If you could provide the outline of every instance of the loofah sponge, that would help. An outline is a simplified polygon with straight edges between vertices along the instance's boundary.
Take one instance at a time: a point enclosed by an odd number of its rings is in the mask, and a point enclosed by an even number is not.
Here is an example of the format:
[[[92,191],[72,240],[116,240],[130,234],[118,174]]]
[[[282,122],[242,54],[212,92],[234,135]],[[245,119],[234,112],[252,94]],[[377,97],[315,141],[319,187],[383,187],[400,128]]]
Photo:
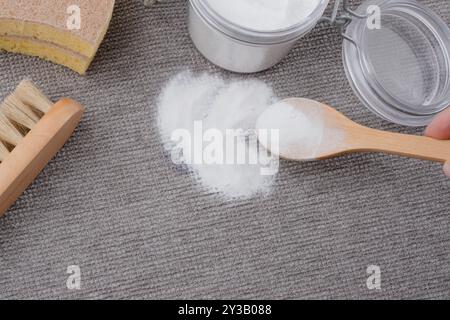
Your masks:
[[[115,0],[0,0],[0,48],[9,51],[22,53],[40,57],[68,67],[80,73],[84,74],[92,61],[107,31],[112,16]],[[74,14],[78,14],[79,20],[79,25],[74,27],[71,23]]]

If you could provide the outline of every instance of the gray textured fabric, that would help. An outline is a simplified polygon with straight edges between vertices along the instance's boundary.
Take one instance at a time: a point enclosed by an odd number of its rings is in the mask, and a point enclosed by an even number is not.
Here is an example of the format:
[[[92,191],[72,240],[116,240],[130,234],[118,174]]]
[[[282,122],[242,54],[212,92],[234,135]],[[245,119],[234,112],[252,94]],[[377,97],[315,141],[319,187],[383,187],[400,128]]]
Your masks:
[[[0,92],[3,97],[24,77],[30,77],[52,97],[69,96],[80,100],[88,109],[75,135],[4,218],[0,219],[0,298],[277,298],[363,298],[376,299],[399,298],[450,298],[450,209],[449,181],[443,177],[439,164],[379,155],[354,155],[334,160],[303,164],[283,161],[272,195],[244,201],[228,200],[219,195],[206,192],[188,174],[172,165],[164,152],[156,125],[157,117],[155,101],[164,83],[176,72],[187,69],[217,73],[238,77],[212,66],[193,48],[186,29],[186,1],[159,2],[153,9],[145,9],[141,0],[119,0],[109,32],[87,76],[83,77],[65,69],[37,59],[5,53],[0,55]],[[412,133],[421,131],[388,124],[365,109],[351,91],[341,64],[341,36],[332,28],[319,27],[298,44],[286,60],[271,70],[252,76],[271,83],[280,97],[299,96],[308,97],[329,103],[356,121],[375,128]],[[372,264],[381,266],[382,291],[369,291],[366,286],[366,268]],[[66,287],[68,265],[80,265],[82,274],[82,289],[70,292]],[[450,23],[450,6],[447,0],[427,0],[427,4]]]

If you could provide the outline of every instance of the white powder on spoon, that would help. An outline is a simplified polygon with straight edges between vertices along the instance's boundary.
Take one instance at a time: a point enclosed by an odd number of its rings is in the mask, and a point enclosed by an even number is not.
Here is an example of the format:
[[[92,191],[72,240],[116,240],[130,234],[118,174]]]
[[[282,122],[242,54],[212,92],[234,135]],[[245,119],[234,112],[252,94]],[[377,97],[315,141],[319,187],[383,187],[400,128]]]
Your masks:
[[[283,102],[279,102],[267,109],[258,120],[256,127],[259,129],[276,129],[280,130],[279,148],[279,154],[288,157],[294,154],[299,155],[303,158],[310,159],[314,159],[321,144],[323,136],[324,128],[320,113],[318,111],[310,114],[306,114],[299,111],[288,103]]]
[[[173,132],[179,129],[185,129],[193,134],[195,121],[202,121],[204,129],[215,128],[224,132],[228,129],[254,129],[258,116],[277,100],[271,88],[263,82],[255,80],[249,80],[227,81],[219,77],[206,74],[196,75],[190,72],[183,72],[171,79],[161,93],[158,106],[160,131],[166,150],[172,154],[179,154],[178,162],[183,162],[194,172],[203,186],[214,192],[220,192],[228,196],[247,198],[257,193],[266,193],[270,191],[274,176],[267,176],[261,175],[261,165],[243,164],[230,165],[222,164],[193,164],[183,159],[192,150],[186,150],[185,146],[176,145],[171,139]],[[238,144],[245,145],[248,140],[248,135],[243,135],[238,140]],[[248,151],[249,156],[255,156],[258,150],[252,147]]]
[[[309,99],[297,99],[309,107],[306,108],[298,108],[284,101],[281,101],[269,107],[259,118],[256,125],[256,129],[278,129],[280,133],[279,136],[278,150],[271,150],[284,158],[298,160],[314,160],[320,155],[327,154],[336,150],[338,146],[342,145],[345,139],[344,132],[340,129],[328,126],[325,121],[320,103]]]
[[[321,0],[205,0],[208,5],[218,14],[227,20],[238,25],[249,29],[261,31],[272,31],[286,29],[306,20],[320,4]]]

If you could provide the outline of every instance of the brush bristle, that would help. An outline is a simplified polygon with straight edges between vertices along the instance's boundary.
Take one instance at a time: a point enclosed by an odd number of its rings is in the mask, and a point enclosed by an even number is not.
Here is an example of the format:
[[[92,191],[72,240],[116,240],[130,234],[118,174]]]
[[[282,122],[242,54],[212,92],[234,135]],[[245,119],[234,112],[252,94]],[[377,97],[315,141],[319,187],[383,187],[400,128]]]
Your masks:
[[[18,124],[20,124],[29,129],[31,129],[40,119],[33,110],[29,106],[25,104],[15,96],[11,95],[12,96],[7,97],[1,107],[3,114],[11,120]]]
[[[4,144],[0,142],[0,162],[3,162],[9,154],[9,150],[3,145]]]
[[[47,113],[53,104],[35,85],[28,80],[23,80],[16,89],[12,95],[15,96],[25,104],[34,108],[38,110],[43,113]]]
[[[13,146],[17,146],[19,144],[23,137],[21,133],[19,131],[12,123],[4,114],[0,112],[0,140],[1,140]]]
[[[25,135],[31,130],[44,114],[49,111],[53,104],[48,98],[44,95],[28,80],[23,80],[16,89],[0,106],[0,162],[3,162],[13,148],[17,146]]]

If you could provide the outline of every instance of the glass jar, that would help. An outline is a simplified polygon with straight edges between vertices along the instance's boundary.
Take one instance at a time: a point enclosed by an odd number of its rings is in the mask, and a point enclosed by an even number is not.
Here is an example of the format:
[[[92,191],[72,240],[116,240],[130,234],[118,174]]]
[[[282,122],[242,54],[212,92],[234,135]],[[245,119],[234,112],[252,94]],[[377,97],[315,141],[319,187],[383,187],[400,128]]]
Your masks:
[[[323,19],[334,25],[344,27],[343,62],[349,83],[364,105],[377,115],[387,120],[398,124],[410,126],[423,126],[429,124],[434,117],[450,105],[450,28],[438,15],[416,0],[364,0],[356,11],[348,10],[347,0],[335,0],[332,17]],[[303,22],[286,29],[266,32],[244,28],[224,19],[208,6],[206,0],[190,0],[189,30],[194,43],[201,53],[215,64],[225,69],[242,73],[256,72],[269,68],[285,57],[296,41],[310,31],[320,19],[329,1],[323,0]],[[379,27],[371,20],[378,11]],[[340,4],[345,10],[342,16],[337,15]]]
[[[420,3],[414,0],[367,0],[356,10],[359,16],[366,14],[370,6],[379,8],[381,20],[379,28],[368,27],[367,19],[354,18],[347,27],[345,33],[346,39],[343,45],[343,60],[348,79],[354,91],[365,105],[378,115],[394,123],[411,126],[418,126],[427,125],[435,115],[442,111],[450,105],[450,29],[440,17]]]
[[[313,29],[322,16],[330,0],[322,0],[311,14],[301,22],[285,29],[270,31],[260,31],[241,26],[222,17],[204,0],[190,0],[189,11],[189,32],[195,46],[211,62],[227,70],[242,73],[253,73],[268,69],[283,59],[298,40]]]

